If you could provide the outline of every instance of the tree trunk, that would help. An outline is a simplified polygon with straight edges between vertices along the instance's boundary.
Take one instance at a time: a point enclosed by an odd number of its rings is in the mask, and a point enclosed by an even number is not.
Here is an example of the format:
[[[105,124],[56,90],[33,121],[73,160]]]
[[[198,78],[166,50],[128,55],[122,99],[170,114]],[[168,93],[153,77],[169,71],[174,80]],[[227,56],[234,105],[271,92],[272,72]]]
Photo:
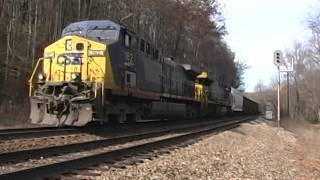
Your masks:
[[[297,114],[301,113],[301,109],[300,98],[300,93],[298,87],[298,82],[296,77],[294,77],[295,85],[296,99],[296,110],[295,110]]]
[[[33,41],[32,56],[32,68],[34,67],[35,59],[36,44],[37,36],[37,31],[38,15],[38,0],[35,0],[35,15],[34,26]]]
[[[81,0],[78,0],[78,20],[82,19],[81,18]]]
[[[28,7],[28,33],[27,48],[27,59],[31,58],[30,57],[31,42],[32,36],[32,2],[29,2]]]
[[[86,19],[90,19],[91,14],[92,0],[88,0],[87,13]]]
[[[7,29],[7,44],[6,57],[5,68],[6,66],[5,71],[4,86],[4,90],[5,92],[8,86],[8,82],[9,68],[9,59],[11,54],[10,51],[10,45],[11,37],[12,23],[12,19],[10,19]]]
[[[183,30],[183,21],[180,21],[180,25],[177,33],[177,37],[175,43],[173,56],[176,58],[178,54],[179,47],[181,39],[181,35]]]
[[[3,0],[0,0],[0,19],[4,19],[3,18],[5,14],[5,7],[6,3],[5,2],[7,1]]]

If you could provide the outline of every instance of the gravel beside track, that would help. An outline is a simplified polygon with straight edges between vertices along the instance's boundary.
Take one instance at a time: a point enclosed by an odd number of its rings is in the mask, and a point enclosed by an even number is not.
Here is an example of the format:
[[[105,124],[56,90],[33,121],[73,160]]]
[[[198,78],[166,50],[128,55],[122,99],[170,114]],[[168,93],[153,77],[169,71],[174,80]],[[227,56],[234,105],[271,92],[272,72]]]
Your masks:
[[[38,177],[40,172],[52,174],[72,171],[81,168],[86,168],[96,164],[100,164],[109,158],[113,159],[118,157],[126,156],[131,153],[142,152],[150,148],[166,146],[167,144],[179,142],[184,142],[184,140],[191,139],[191,140],[204,134],[212,133],[212,131],[218,129],[218,130],[233,126],[237,123],[248,120],[253,118],[245,118],[234,121],[226,123],[225,122],[218,125],[195,126],[192,131],[185,132],[181,133],[176,133],[172,132],[167,135],[161,135],[158,137],[148,138],[144,138],[141,140],[127,141],[129,142],[117,145],[107,146],[104,148],[100,148],[87,151],[71,153],[64,155],[59,155],[52,158],[41,158],[14,164],[7,164],[0,168],[1,173],[7,173],[11,171],[15,171],[16,172],[25,169],[25,170],[20,172],[11,174],[1,175],[1,178],[26,177],[32,177],[37,174]],[[181,127],[177,128],[180,129]]]
[[[310,146],[306,146],[302,138],[290,132],[274,127],[274,123],[259,119],[250,123],[246,123],[237,128],[219,133],[215,133],[196,138],[189,142],[152,150],[133,151],[133,154],[127,154],[120,159],[116,158],[108,160],[93,166],[88,166],[84,163],[74,171],[65,171],[66,173],[56,176],[52,178],[71,179],[149,179],[151,180],[168,179],[289,179],[320,179],[320,155],[319,151],[313,151],[310,154]],[[110,146],[82,152],[76,152],[37,159],[31,159],[27,161],[0,166],[0,173],[5,173],[21,169],[25,169],[41,165],[45,165],[60,162],[64,162],[76,158],[86,157],[90,155],[116,151],[123,148],[136,146],[142,144],[181,135],[181,133],[175,132],[164,136],[132,141],[122,144]]]
[[[96,154],[101,153],[108,151],[113,151],[118,149],[130,147],[136,145],[143,144],[152,141],[156,141],[168,138],[174,137],[179,135],[181,134],[172,134],[168,135],[159,137],[146,139],[135,141],[130,142],[123,144],[101,148],[89,151],[82,152],[78,152],[66,154],[61,155],[47,158],[33,159],[31,159],[28,161],[10,165],[10,164],[0,167],[0,174],[7,172],[30,168],[37,166],[43,166],[49,164],[62,162],[78,158],[80,158]]]
[[[181,127],[185,126],[186,127],[191,126],[195,124],[202,124],[215,123],[211,121],[196,122],[198,123],[188,121],[183,124],[180,122],[165,124],[167,123],[149,123],[141,124],[129,127],[130,126],[118,126],[112,129],[108,125],[104,128],[97,128],[94,130],[89,129],[89,130],[81,132],[76,130],[75,134],[67,135],[54,135],[47,137],[27,138],[23,138],[11,140],[0,140],[0,155],[3,153],[26,150],[37,148],[38,149],[47,147],[60,146],[70,144],[85,142],[103,139],[112,138],[120,136],[136,134],[146,132],[150,132],[160,130],[164,130],[173,128],[177,127]],[[218,119],[216,122],[222,121],[224,119]]]
[[[40,148],[56,146],[69,144],[73,143],[77,143],[89,141],[98,140],[102,138],[102,137],[94,135],[88,134],[73,134],[75,135],[70,135],[56,136],[39,138],[25,139],[10,140],[2,141],[0,144],[0,150],[1,154],[4,153],[11,152],[19,150],[27,150],[35,148]]]
[[[315,154],[311,156],[305,153],[302,146],[295,135],[282,129],[278,129],[270,126],[260,120],[253,123],[247,123],[236,129],[228,131],[206,138],[202,141],[190,146],[172,151],[171,154],[167,154],[151,160],[146,159],[143,163],[126,167],[125,169],[115,168],[108,169],[104,171],[92,170],[90,172],[96,174],[101,174],[103,175],[91,177],[91,179],[151,179],[155,180],[162,179],[164,180],[169,179],[289,179],[320,179],[320,154]],[[88,180],[91,176],[83,176]]]

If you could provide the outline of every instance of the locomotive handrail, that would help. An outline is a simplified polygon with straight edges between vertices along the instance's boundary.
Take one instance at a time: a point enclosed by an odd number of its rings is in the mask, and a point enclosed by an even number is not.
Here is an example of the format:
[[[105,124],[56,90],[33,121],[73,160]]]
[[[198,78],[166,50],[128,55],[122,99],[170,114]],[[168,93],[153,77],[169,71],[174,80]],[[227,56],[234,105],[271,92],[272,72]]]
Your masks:
[[[99,78],[100,78],[104,79],[105,77],[104,71],[103,70],[101,66],[95,62],[93,58],[91,58],[93,57],[87,58],[97,66],[99,67],[97,68],[99,72]],[[93,80],[91,76],[90,78],[91,82]]]
[[[105,77],[105,73],[99,64],[96,63],[92,57],[88,58],[88,59],[95,64],[98,68],[97,68],[99,72],[99,78],[102,78],[103,79],[102,82],[95,82],[95,86],[96,86],[94,93],[94,97],[97,98],[98,94],[98,88],[97,88],[100,83],[101,85],[102,90],[101,94],[102,106],[104,105],[104,95],[105,97],[104,90],[104,85],[105,87],[104,81]],[[92,77],[90,77],[90,80],[93,81]]]
[[[33,84],[33,80],[35,75],[38,70],[40,62],[43,62],[44,60],[44,58],[39,58],[32,74],[29,80],[29,96],[32,96]]]

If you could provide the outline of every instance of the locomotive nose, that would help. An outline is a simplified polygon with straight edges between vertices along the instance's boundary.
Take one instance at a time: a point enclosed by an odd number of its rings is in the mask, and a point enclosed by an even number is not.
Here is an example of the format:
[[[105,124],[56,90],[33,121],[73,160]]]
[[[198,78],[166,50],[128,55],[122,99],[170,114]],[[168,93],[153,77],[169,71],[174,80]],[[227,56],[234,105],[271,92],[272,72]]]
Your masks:
[[[93,43],[89,40],[76,36],[66,36],[61,39],[46,48],[44,54],[45,59],[49,59],[52,61],[44,61],[44,70],[47,72],[46,77],[51,77],[46,80],[53,82],[74,82],[89,81],[93,79],[98,79],[92,76],[103,76],[104,70],[105,65],[101,64],[99,60],[105,57],[106,46],[98,45]]]
[[[50,124],[60,126],[67,125],[78,126],[82,126],[93,120],[94,110],[100,108],[103,97],[101,88],[104,88],[104,83],[113,76],[104,75],[106,72],[110,72],[111,67],[107,65],[109,58],[106,45],[95,41],[78,36],[66,36],[46,47],[44,53],[44,57],[39,60],[33,74],[40,74],[37,79],[41,79],[41,84],[32,77],[30,81],[30,97],[31,109],[30,118],[34,124]]]

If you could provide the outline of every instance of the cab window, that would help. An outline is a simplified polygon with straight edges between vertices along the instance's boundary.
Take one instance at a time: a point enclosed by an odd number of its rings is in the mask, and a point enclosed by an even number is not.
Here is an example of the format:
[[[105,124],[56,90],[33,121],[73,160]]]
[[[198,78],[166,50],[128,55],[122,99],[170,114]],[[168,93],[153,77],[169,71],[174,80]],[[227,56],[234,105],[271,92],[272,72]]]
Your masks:
[[[138,42],[137,44],[137,38],[133,36],[131,38],[131,48],[134,49],[138,49],[137,46]]]
[[[155,49],[154,54],[154,58],[155,60],[159,60],[159,50],[157,49]]]
[[[125,33],[124,42],[126,48],[129,48],[133,50],[137,49],[137,38],[127,33]]]
[[[145,42],[142,38],[140,41],[140,51],[144,52],[145,50]]]
[[[125,36],[125,46],[128,48],[132,47],[131,46],[131,36],[130,35],[126,33]]]
[[[149,43],[147,43],[146,47],[146,51],[149,56],[151,52],[151,47]]]

